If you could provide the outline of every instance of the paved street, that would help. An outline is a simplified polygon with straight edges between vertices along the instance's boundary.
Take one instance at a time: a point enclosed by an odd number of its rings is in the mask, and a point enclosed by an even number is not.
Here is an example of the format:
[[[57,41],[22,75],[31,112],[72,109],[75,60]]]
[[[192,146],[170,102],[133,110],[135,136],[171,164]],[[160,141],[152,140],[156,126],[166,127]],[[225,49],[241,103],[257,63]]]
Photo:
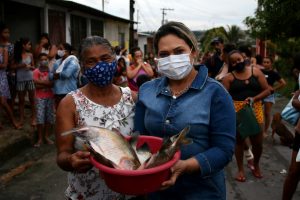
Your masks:
[[[14,157],[5,162],[0,164],[0,195],[0,200],[5,200],[9,199],[16,200],[60,200],[64,199],[63,193],[66,186],[66,173],[57,167],[55,161],[55,146],[51,145],[43,145],[40,149],[32,148],[28,148],[24,150],[16,157]],[[283,184],[289,164],[291,151],[288,147],[280,146],[278,137],[275,144],[273,144],[269,137],[265,142],[263,155],[261,161],[261,166],[264,177],[260,180],[253,177],[250,171],[246,167],[246,177],[247,179],[245,183],[235,182],[234,177],[237,170],[235,160],[226,168],[227,184],[227,199],[232,200],[262,200],[280,200],[282,191]],[[287,100],[281,97],[277,102],[274,112],[279,111],[286,104]],[[300,199],[300,186],[293,199]],[[20,174],[12,178],[9,182],[11,174]],[[15,168],[14,172],[9,170]],[[2,177],[6,174],[6,178]]]

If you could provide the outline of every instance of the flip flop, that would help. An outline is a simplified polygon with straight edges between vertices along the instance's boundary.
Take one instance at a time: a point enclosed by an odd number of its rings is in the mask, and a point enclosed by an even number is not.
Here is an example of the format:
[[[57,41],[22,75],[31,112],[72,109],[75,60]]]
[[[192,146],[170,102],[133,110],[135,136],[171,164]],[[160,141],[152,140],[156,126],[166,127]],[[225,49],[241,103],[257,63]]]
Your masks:
[[[47,138],[46,140],[45,138],[46,144],[51,145],[55,144],[54,143],[51,139]]]
[[[235,177],[235,180],[239,182],[245,182],[246,180],[247,179],[243,176],[242,175]]]
[[[35,149],[36,148],[39,148],[41,146],[39,145],[41,144],[38,143],[34,144]]]
[[[247,166],[251,171],[255,170],[253,163],[253,159],[247,161]]]
[[[260,179],[264,177],[261,175],[261,173],[257,173],[254,168],[253,171],[251,168],[252,175],[257,178]]]

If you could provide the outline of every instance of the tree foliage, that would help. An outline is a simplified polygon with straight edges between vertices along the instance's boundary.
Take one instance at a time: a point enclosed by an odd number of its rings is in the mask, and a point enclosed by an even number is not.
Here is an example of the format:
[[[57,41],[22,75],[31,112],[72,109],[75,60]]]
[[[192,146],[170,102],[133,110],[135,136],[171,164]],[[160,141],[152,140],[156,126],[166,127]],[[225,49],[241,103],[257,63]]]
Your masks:
[[[244,21],[249,28],[252,35],[257,38],[265,39],[280,40],[284,38],[299,37],[300,35],[300,31],[299,27],[300,21],[300,0],[258,0],[258,6],[255,12],[255,16],[253,17],[248,16]]]
[[[237,45],[237,46],[242,43],[245,43],[245,37],[246,35],[244,31],[239,27],[235,25],[229,26],[228,24],[227,29],[227,30],[223,27],[219,27],[210,29],[205,32],[201,40],[200,39],[201,42],[202,50],[205,52],[212,50],[210,44],[213,38],[217,37],[221,37],[224,41],[224,43],[231,43]]]
[[[230,26],[228,24],[227,29],[227,38],[229,43],[237,44],[239,43],[241,39],[245,37],[245,33],[243,32],[239,26],[234,25]]]
[[[210,44],[213,38],[218,37],[222,37],[225,43],[226,41],[227,43],[227,33],[224,27],[217,27],[207,30],[204,34],[204,35],[201,40],[201,45],[204,52],[208,52],[206,51],[211,50],[211,48]]]

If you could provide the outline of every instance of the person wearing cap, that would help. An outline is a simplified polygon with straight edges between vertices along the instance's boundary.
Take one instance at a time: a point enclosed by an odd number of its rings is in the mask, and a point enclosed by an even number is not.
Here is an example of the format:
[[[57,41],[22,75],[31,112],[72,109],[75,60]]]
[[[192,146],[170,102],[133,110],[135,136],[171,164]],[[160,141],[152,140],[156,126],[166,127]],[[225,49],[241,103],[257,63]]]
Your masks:
[[[221,57],[221,54],[223,50],[224,46],[224,42],[222,38],[220,37],[214,37],[211,42],[211,46],[213,46],[215,50],[215,52],[212,57],[205,62],[205,64],[208,69],[208,73],[211,78],[215,78],[217,76],[221,69],[224,63]]]

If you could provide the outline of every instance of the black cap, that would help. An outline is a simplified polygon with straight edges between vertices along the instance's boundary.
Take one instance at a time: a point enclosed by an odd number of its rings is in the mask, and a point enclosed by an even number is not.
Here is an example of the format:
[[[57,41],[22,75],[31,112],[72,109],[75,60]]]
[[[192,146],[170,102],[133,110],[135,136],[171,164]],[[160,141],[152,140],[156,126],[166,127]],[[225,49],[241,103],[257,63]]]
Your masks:
[[[221,37],[216,37],[212,39],[211,44],[212,45],[214,45],[216,43],[222,43],[222,45],[224,41],[223,40]]]

